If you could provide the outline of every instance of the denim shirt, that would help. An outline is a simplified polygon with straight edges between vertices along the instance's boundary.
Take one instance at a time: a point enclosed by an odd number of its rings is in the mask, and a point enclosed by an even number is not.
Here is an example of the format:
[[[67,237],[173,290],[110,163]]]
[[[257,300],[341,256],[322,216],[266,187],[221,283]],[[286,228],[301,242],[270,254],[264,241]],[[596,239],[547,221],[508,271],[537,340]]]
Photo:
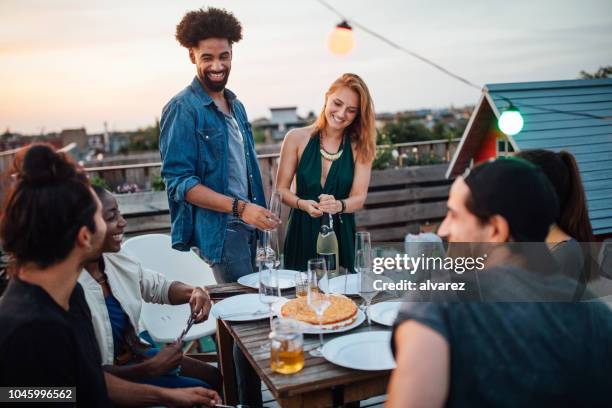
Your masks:
[[[197,247],[201,255],[211,263],[221,262],[228,214],[199,207],[188,202],[185,197],[189,190],[200,183],[220,194],[228,194],[228,131],[225,118],[195,76],[191,84],[171,99],[163,109],[160,124],[160,149],[162,164],[161,171],[167,190],[171,221],[172,248],[186,252],[192,247]],[[250,199],[255,204],[265,207],[265,198],[250,124],[244,107],[232,92],[226,89],[225,96],[230,105],[245,140],[245,151]]]

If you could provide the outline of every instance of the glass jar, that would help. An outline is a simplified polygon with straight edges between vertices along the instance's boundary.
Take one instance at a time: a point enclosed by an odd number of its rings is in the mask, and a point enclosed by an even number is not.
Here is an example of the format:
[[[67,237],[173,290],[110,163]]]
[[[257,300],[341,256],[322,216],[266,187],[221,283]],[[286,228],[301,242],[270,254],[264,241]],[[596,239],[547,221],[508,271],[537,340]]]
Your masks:
[[[269,336],[271,345],[270,360],[271,369],[276,372],[283,374],[291,374],[299,372],[304,367],[303,337],[299,323],[291,319],[275,319],[272,325],[272,331]]]

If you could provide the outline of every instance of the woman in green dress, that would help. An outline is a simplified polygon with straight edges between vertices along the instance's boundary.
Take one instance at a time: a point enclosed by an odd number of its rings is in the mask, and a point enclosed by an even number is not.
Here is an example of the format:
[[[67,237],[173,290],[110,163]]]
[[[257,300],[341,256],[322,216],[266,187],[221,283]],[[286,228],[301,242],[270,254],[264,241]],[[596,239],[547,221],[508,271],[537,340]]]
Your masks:
[[[316,258],[316,243],[323,213],[333,214],[334,228],[338,241],[340,266],[353,271],[354,243],[356,229],[354,213],[363,207],[367,194],[372,164],[375,154],[376,135],[374,106],[367,86],[359,76],[347,73],[334,81],[326,93],[323,108],[316,122],[310,126],[289,130],[282,144],[276,189],[281,193],[283,203],[291,207],[284,247],[285,268],[305,271],[308,259]],[[296,181],[296,192],[291,191],[291,185],[295,175]]]

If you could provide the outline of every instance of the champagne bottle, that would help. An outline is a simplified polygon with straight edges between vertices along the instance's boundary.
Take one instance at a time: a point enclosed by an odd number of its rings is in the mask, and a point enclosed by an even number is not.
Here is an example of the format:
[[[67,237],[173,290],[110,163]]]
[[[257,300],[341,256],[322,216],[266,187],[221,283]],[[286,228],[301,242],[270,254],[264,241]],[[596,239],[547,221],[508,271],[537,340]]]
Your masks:
[[[339,275],[339,257],[337,237],[334,231],[332,215],[328,213],[323,215],[321,222],[321,225],[317,240],[317,256],[320,258],[325,260],[328,271],[328,276],[331,278]]]

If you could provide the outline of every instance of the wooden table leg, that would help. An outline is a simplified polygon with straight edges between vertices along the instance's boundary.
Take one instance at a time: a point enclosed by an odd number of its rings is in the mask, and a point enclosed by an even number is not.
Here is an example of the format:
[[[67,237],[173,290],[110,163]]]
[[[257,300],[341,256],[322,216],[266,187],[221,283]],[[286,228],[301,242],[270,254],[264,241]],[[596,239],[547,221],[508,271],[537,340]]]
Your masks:
[[[222,320],[218,319],[216,336],[217,340],[217,348],[219,365],[223,378],[223,384],[224,400],[227,405],[237,405],[239,402],[234,368],[233,351],[233,340],[225,324]]]

